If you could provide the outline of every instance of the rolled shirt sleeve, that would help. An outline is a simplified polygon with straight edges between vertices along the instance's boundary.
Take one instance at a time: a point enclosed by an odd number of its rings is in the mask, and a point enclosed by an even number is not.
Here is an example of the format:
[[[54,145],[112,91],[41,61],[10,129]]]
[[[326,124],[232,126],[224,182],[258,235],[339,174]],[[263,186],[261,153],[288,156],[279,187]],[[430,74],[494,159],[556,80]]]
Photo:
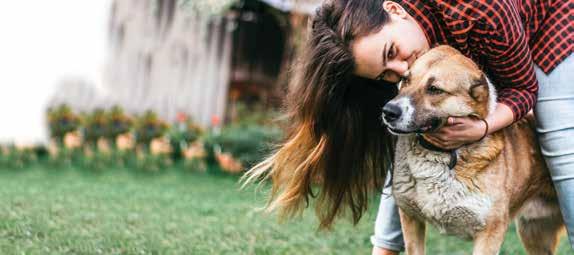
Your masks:
[[[520,25],[520,21],[514,20],[513,16],[506,16],[504,21],[513,25],[501,25],[492,40],[489,40],[488,46],[484,48],[485,63],[485,70],[498,89],[497,90],[498,102],[506,105],[512,110],[515,122],[524,116],[532,109],[536,102],[538,87],[531,54],[524,31]]]

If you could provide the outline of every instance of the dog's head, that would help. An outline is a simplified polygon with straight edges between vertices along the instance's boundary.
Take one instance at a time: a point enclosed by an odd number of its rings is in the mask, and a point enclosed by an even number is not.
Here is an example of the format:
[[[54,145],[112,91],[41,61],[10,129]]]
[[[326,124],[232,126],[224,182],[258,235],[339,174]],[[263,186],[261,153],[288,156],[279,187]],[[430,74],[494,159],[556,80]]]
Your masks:
[[[383,120],[390,131],[397,134],[414,133],[422,133],[438,129],[445,124],[448,116],[463,116],[476,115],[484,119],[492,111],[495,104],[495,98],[494,89],[484,74],[474,62],[452,47],[446,46],[440,46],[430,50],[414,62],[406,76],[399,84],[399,94],[383,107]]]

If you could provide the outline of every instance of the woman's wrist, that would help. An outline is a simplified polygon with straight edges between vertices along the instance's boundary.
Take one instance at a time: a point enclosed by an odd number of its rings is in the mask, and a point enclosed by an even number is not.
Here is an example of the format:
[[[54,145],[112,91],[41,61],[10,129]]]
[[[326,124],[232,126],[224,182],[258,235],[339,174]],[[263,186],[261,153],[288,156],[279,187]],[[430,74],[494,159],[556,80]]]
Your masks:
[[[511,109],[506,105],[501,103],[497,103],[495,111],[485,118],[485,120],[489,126],[487,136],[499,130],[511,125],[514,121],[514,115]]]
[[[488,134],[489,136],[489,125],[486,119],[478,119],[480,120],[483,127],[483,131],[484,130],[481,137],[477,140],[479,141],[482,141]]]

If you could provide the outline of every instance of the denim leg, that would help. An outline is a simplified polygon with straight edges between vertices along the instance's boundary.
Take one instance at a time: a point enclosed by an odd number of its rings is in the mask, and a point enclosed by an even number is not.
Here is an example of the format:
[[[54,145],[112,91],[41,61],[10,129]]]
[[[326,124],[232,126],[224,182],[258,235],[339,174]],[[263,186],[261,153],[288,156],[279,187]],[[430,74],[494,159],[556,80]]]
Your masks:
[[[561,210],[566,226],[571,247],[574,249],[574,55],[571,55],[548,75],[547,75],[536,66],[536,75],[539,82],[539,88],[538,101],[535,107],[535,113],[537,120],[537,128],[538,136],[542,152],[548,167],[557,192]]]
[[[385,187],[381,196],[380,203],[374,229],[374,235],[371,236],[371,242],[373,246],[395,251],[404,251],[404,244],[400,221],[400,217],[398,212],[398,208],[391,193],[392,187],[390,184],[390,176],[388,174]]]

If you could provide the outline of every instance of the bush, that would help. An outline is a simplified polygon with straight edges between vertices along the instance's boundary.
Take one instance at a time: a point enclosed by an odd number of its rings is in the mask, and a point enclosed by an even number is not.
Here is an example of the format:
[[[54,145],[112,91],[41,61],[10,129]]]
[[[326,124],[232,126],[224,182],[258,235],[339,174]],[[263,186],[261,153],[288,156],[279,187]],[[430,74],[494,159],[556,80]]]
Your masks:
[[[98,139],[106,136],[109,125],[109,121],[108,117],[103,109],[97,109],[92,112],[84,115],[82,119],[83,133],[84,142],[88,145],[92,147],[91,149],[95,149]]]
[[[128,116],[124,113],[122,108],[118,106],[114,106],[108,113],[108,126],[107,130],[106,135],[110,141],[114,144],[116,140],[119,135],[124,134],[128,132],[132,129],[133,123],[133,119]]]
[[[17,168],[23,168],[33,163],[37,162],[38,158],[37,151],[37,147],[19,147],[12,144],[10,145],[4,145],[0,146],[0,166],[6,167]]]
[[[80,117],[73,113],[70,107],[65,104],[62,104],[54,108],[50,108],[47,110],[48,128],[49,126],[50,137],[56,141],[60,146],[63,142],[64,136],[68,133],[77,130],[80,126]]]
[[[167,123],[160,119],[154,112],[150,111],[146,111],[143,115],[136,120],[135,129],[136,144],[143,145],[146,149],[152,140],[159,137],[163,136],[167,131],[169,127]]]
[[[156,171],[171,165],[176,161],[184,159],[184,166],[210,171],[211,166],[218,166],[223,172],[238,173],[260,161],[270,150],[270,145],[277,143],[282,136],[282,132],[274,122],[277,112],[264,109],[261,105],[248,106],[237,104],[235,117],[229,125],[220,129],[217,123],[213,125],[217,127],[206,132],[183,113],[178,114],[177,123],[170,126],[150,110],[133,119],[116,106],[109,110],[100,109],[84,114],[81,122],[68,106],[62,105],[48,111],[50,130],[54,142],[47,150],[55,163],[77,164],[89,168],[101,168],[107,165],[121,165]]]
[[[276,120],[280,113],[274,109],[269,109],[265,108],[262,104],[257,104],[249,106],[243,103],[236,103],[235,105],[236,117],[232,121],[231,125],[246,125],[251,126],[255,125],[260,126],[276,126],[277,122]]]
[[[213,134],[205,140],[208,147],[209,157],[213,162],[215,157],[214,151],[219,145],[223,152],[229,152],[242,163],[244,167],[249,168],[261,160],[269,153],[271,145],[278,142],[282,138],[282,133],[279,128],[270,126],[250,125],[233,125],[222,129],[221,134]]]
[[[168,137],[171,143],[173,150],[174,159],[176,160],[181,159],[182,155],[188,148],[202,136],[206,133],[198,124],[196,124],[193,120],[183,113],[178,113],[177,119],[177,123],[171,127],[168,133]]]

